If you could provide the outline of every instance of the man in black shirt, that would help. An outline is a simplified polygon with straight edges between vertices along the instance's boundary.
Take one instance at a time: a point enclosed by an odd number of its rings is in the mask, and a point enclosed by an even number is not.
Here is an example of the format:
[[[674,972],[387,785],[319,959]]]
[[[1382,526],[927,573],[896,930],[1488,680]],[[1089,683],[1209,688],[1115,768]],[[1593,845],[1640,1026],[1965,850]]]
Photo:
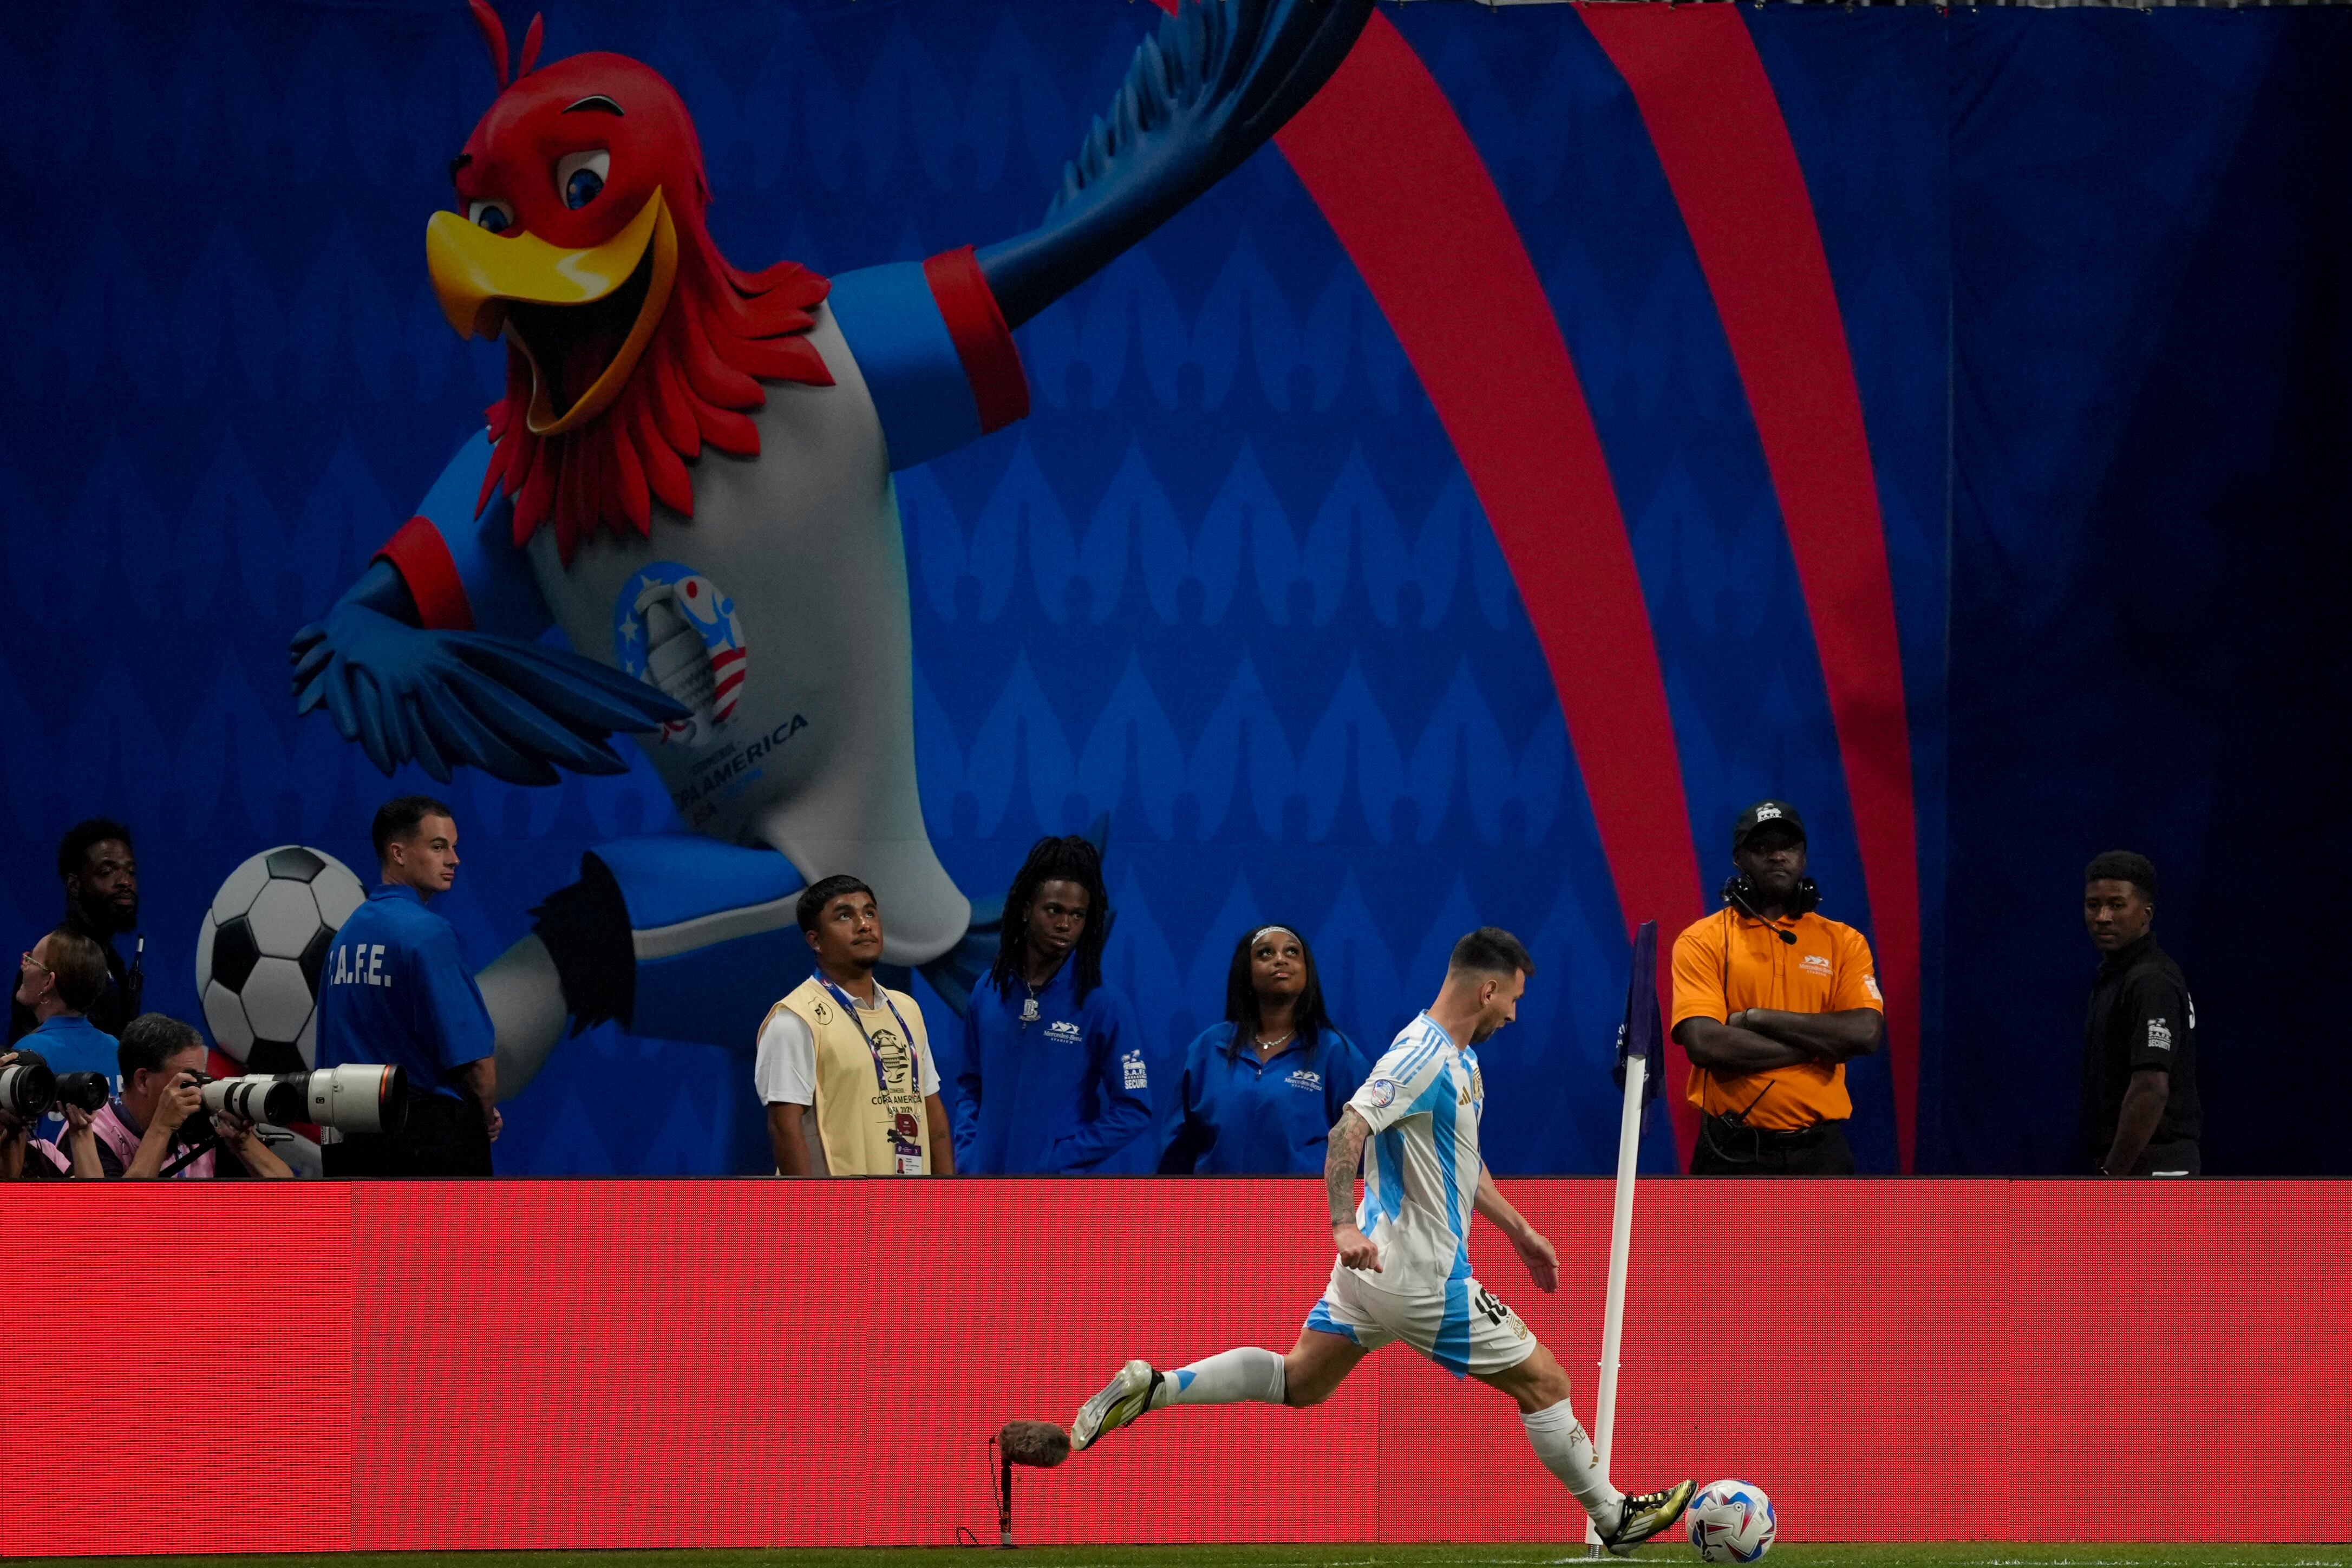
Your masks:
[[[118,1037],[141,1009],[144,969],[136,950],[128,964],[113,944],[115,936],[134,931],[139,924],[139,892],[136,864],[128,827],[109,818],[92,818],[73,826],[60,843],[57,865],[66,896],[67,910],[60,926],[91,938],[104,953],[109,980],[104,993],[85,1012],[89,1024],[102,1032]],[[14,1043],[38,1024],[30,1010],[12,1001],[8,1037]]]
[[[2097,856],[2085,869],[2084,916],[2091,939],[2104,957],[2092,990],[2087,1017],[2084,1107],[2084,1152],[2089,1165],[2104,1175],[2195,1175],[2200,1173],[2200,1113],[2197,1083],[2195,1008],[2183,974],[2152,935],[2158,876],[2150,861],[2136,853],[2115,851]]]

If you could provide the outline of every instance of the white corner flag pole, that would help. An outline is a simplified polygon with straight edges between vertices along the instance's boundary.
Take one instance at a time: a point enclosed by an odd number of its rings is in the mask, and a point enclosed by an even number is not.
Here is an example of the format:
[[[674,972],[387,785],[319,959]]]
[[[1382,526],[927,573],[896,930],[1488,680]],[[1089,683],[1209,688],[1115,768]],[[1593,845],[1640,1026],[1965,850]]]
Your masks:
[[[1603,1478],[1610,1477],[1622,1327],[1647,1058],[1631,1053],[1625,1058],[1625,1072],[1604,1317],[1604,1331],[1596,1398],[1594,1436],[1596,1462]],[[1595,1558],[1602,1553],[1597,1527],[1588,1519],[1587,1541]]]

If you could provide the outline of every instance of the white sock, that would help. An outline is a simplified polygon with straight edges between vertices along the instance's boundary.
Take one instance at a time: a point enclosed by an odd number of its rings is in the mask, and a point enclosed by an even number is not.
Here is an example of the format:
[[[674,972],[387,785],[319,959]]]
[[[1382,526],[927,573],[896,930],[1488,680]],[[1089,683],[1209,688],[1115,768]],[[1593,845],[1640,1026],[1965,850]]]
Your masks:
[[[1282,1355],[1260,1348],[1239,1348],[1222,1352],[1166,1374],[1153,1396],[1153,1408],[1176,1404],[1221,1404],[1253,1401],[1278,1405],[1285,1402],[1286,1380]]]
[[[1563,1400],[1550,1407],[1522,1416],[1530,1443],[1539,1459],[1573,1494],[1596,1523],[1604,1529],[1615,1526],[1622,1496],[1600,1471],[1591,1444],[1567,1400]]]

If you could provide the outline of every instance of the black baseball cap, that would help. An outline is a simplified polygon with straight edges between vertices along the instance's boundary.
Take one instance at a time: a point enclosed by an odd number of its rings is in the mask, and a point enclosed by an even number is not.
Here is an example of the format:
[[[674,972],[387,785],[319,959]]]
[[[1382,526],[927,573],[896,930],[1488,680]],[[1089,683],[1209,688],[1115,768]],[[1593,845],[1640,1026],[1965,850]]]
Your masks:
[[[1800,843],[1806,842],[1806,833],[1801,818],[1796,808],[1785,801],[1767,799],[1749,806],[1736,821],[1732,834],[1732,848],[1736,855],[1761,826],[1777,823],[1784,825],[1794,831]]]

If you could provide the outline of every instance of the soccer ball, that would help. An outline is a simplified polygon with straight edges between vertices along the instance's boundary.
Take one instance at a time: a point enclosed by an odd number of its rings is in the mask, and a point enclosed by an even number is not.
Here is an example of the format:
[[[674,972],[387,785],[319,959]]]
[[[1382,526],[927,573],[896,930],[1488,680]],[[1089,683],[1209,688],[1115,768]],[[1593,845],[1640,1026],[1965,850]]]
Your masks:
[[[205,1017],[219,1049],[253,1073],[304,1072],[314,1065],[315,1005],[320,974],[334,934],[365,900],[365,888],[347,867],[325,852],[289,844],[255,855],[237,867],[223,882],[201,922],[195,954],[195,978]]]
[[[1723,1479],[1707,1486],[1693,1499],[1685,1516],[1688,1537],[1703,1560],[1712,1563],[1751,1563],[1765,1555],[1776,1538],[1777,1523],[1771,1501],[1761,1489],[1738,1479]]]

